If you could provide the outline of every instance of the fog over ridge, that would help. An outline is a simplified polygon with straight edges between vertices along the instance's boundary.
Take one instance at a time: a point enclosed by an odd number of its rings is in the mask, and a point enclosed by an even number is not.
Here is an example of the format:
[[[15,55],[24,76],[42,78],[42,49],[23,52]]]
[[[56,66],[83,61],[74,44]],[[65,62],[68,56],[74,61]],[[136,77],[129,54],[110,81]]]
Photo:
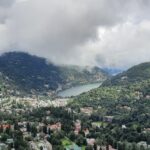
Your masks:
[[[24,51],[39,56],[44,57],[56,64],[88,65],[104,67],[121,68],[128,68],[133,65],[150,60],[150,2],[149,0],[76,0],[4,0],[0,0],[0,54],[13,50]]]

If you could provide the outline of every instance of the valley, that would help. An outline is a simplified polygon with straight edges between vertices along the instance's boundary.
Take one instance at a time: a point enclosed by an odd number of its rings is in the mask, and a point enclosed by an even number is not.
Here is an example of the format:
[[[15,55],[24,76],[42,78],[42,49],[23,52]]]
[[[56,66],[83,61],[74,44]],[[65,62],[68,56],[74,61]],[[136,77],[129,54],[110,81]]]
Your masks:
[[[67,129],[69,124],[71,125],[73,122],[72,117],[69,119],[66,118],[69,114],[72,109],[68,108],[68,104],[73,101],[72,93],[74,93],[73,96],[75,96],[83,92],[86,92],[92,89],[100,86],[103,81],[110,77],[106,72],[99,68],[95,67],[91,68],[92,67],[65,66],[56,66],[52,64],[47,64],[44,59],[24,53],[11,52],[0,56],[0,124],[0,147],[4,150],[12,149],[13,148],[17,150],[40,150],[42,146],[45,150],[59,149],[62,147],[66,147],[65,141],[72,143],[77,147],[78,147],[76,143],[70,140],[66,134],[71,129]],[[58,90],[65,90],[72,95],[57,95]],[[65,146],[61,146],[60,139]],[[62,137],[53,137],[58,134]],[[61,126],[57,129],[58,124]],[[59,115],[62,115],[60,119]],[[62,116],[66,114],[67,116]],[[49,138],[51,136],[54,138]],[[85,146],[82,147],[85,149]],[[64,120],[65,118],[68,120]]]
[[[24,86],[30,88],[30,91],[20,87],[14,78],[6,77],[3,71],[0,77],[1,85],[0,92],[0,141],[2,144],[3,150],[8,150],[12,148],[19,150],[40,150],[45,148],[47,150],[62,150],[66,149],[69,150],[73,149],[82,150],[150,150],[150,133],[149,129],[150,119],[150,84],[149,73],[150,63],[135,66],[124,72],[112,77],[108,75],[101,79],[101,73],[98,75],[95,71],[96,76],[92,84],[93,77],[90,77],[91,73],[86,72],[80,81],[72,79],[72,72],[76,73],[71,68],[71,75],[67,66],[67,71],[64,75],[69,77],[64,87],[58,90],[58,86],[55,90],[47,90],[44,86],[41,90],[35,89],[31,91],[29,84]],[[35,75],[35,84],[39,84],[38,80]],[[83,83],[83,77],[87,79]],[[29,73],[27,77],[32,77]],[[47,80],[44,76],[42,80]],[[30,82],[30,78],[27,80]]]
[[[14,89],[20,93],[21,94],[33,94],[44,94],[48,95],[53,93],[58,90],[61,90],[69,88],[73,86],[87,84],[87,83],[91,83],[102,82],[108,78],[109,76],[106,72],[101,69],[97,67],[79,66],[67,66],[65,65],[61,66],[57,66],[51,63],[52,62],[48,62],[43,58],[41,58],[36,56],[21,52],[10,52],[4,54],[0,56],[0,66],[1,78],[2,82],[5,82],[10,87],[6,89],[11,91],[15,90]],[[12,93],[15,94],[17,93]]]
[[[0,0],[0,150],[150,150],[150,0]]]

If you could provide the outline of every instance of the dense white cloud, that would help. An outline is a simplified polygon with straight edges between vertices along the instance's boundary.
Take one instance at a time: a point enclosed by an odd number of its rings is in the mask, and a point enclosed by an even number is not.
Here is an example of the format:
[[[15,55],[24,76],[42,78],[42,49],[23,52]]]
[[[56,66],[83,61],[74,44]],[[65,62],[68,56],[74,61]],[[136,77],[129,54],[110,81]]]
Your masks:
[[[150,61],[150,41],[149,43],[150,35],[150,21],[144,21],[138,24],[133,24],[129,22],[122,24],[117,25],[109,29],[99,29],[100,35],[99,40],[94,43],[92,47],[91,48],[91,44],[87,45],[87,49],[94,49],[95,51],[95,57],[97,61],[97,63],[101,65],[101,66],[110,67],[108,66],[115,67],[120,67],[127,68],[131,66],[142,62],[149,61]]]
[[[60,64],[96,65],[103,67],[120,67],[127,68],[135,64],[146,61],[150,61],[150,46],[149,42],[150,36],[150,0],[60,0],[0,0],[0,53],[7,51],[14,50],[26,51],[32,54],[44,57],[55,63]]]

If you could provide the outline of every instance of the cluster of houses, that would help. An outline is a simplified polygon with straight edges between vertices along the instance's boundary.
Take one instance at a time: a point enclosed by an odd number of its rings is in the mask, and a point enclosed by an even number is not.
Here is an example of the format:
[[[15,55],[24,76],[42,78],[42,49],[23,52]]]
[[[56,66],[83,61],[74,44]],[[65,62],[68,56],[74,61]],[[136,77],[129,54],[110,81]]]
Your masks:
[[[4,109],[5,107],[5,110],[10,111],[12,110],[12,106],[15,105],[15,106],[20,105],[24,107],[24,108],[28,107],[29,109],[29,107],[33,109],[33,108],[46,107],[50,106],[59,107],[65,107],[68,103],[69,99],[65,98],[58,98],[54,100],[51,100],[51,99],[44,101],[46,100],[39,99],[39,98],[35,96],[36,97],[32,96],[34,97],[17,97],[13,96],[8,99],[6,98],[3,98],[0,102],[1,107],[2,105],[1,109]]]
[[[36,127],[37,129],[37,133],[35,138],[30,138],[32,139],[29,143],[30,150],[41,150],[39,149],[48,150],[52,150],[52,145],[46,140],[48,136],[48,131],[48,130],[55,131],[59,131],[61,130],[61,126],[62,126],[60,122],[58,122],[54,124],[50,124],[46,125],[43,123],[41,123],[39,122]],[[28,130],[27,128],[27,124],[28,122],[24,121],[22,122],[18,122],[18,127],[23,134],[23,138],[25,139],[29,137],[33,137],[31,135],[31,132],[27,131]],[[8,144],[13,144],[13,139],[6,139],[8,140],[4,143],[0,143],[0,150],[8,150]],[[1,124],[0,127],[3,131],[3,132],[7,130],[7,129],[11,129],[9,130],[14,131],[14,125],[6,124]],[[47,133],[47,134],[43,133],[43,128],[46,127]],[[35,122],[30,122],[30,126],[32,126],[34,123]]]
[[[6,142],[4,143],[0,143],[0,150],[8,150],[8,145],[15,143],[14,142],[13,138],[7,138]],[[3,123],[5,124],[0,124],[0,128],[1,132],[6,132],[7,129],[10,130],[14,131],[12,130],[14,130],[14,126],[9,124]],[[0,140],[2,138],[0,135]]]
[[[74,124],[74,131],[75,135],[77,135],[81,132],[79,131],[83,131],[85,135],[86,139],[87,145],[94,146],[95,142],[96,144],[96,139],[94,138],[87,138],[87,136],[90,132],[88,128],[86,128],[82,130],[81,120],[80,122],[80,120],[76,120]],[[106,121],[111,122],[113,118],[112,116],[106,116]],[[117,149],[112,148],[111,144],[110,146],[109,144],[109,150],[115,150]],[[106,146],[100,147],[102,148],[102,150],[106,150]],[[97,148],[98,149],[100,149],[99,145]],[[101,127],[100,125],[99,128]],[[98,127],[97,125],[96,127]]]
[[[52,145],[46,140],[40,140],[38,141],[33,141],[29,142],[29,146],[30,150],[42,150],[40,149],[47,150],[52,150]]]
[[[68,104],[69,100],[70,99],[64,98],[60,98],[56,99],[50,102],[50,105],[56,107],[64,107]]]

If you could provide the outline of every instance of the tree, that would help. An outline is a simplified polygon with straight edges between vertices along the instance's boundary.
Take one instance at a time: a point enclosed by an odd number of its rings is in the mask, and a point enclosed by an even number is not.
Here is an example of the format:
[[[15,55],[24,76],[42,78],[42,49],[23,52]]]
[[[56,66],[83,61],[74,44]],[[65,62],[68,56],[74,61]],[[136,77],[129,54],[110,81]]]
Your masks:
[[[2,133],[1,136],[1,140],[2,142],[6,142],[6,141],[8,137],[9,136],[5,133]]]
[[[10,128],[6,128],[5,132],[9,135],[10,133]]]
[[[140,147],[140,150],[145,150],[145,148],[142,144]]]
[[[31,132],[31,127],[29,121],[27,124],[27,132]]]
[[[54,137],[53,137],[51,141],[52,145],[61,145],[61,141]]]
[[[49,127],[48,130],[48,134],[51,135],[51,131]]]
[[[0,129],[0,133],[3,133],[3,126],[1,124]]]
[[[36,138],[37,132],[37,128],[34,126],[31,127],[31,132],[34,138],[35,136]]]
[[[112,136],[108,135],[107,140],[107,142],[111,145],[113,145],[114,141],[114,138]]]
[[[82,146],[82,145],[86,145],[86,141],[84,137],[81,135],[78,136],[76,141],[77,145]]]
[[[150,134],[148,132],[147,137],[147,143],[149,146],[150,142]]]
[[[138,126],[137,128],[137,132],[140,133],[141,133],[141,129],[142,131],[141,126]]]
[[[43,133],[47,134],[47,126],[43,126]]]
[[[109,150],[109,144],[106,144],[106,150]]]
[[[40,146],[40,150],[43,150],[43,148],[44,147]]]
[[[86,146],[85,150],[93,150],[92,146]]]
[[[133,143],[132,146],[132,150],[137,150],[138,149],[136,143]]]
[[[14,130],[19,130],[19,127],[17,122],[15,122],[14,125]]]
[[[97,145],[102,146],[103,144],[103,143],[102,139],[98,138],[96,140]]]
[[[69,138],[71,141],[75,141],[76,137],[77,136],[73,133],[75,132],[70,132],[69,137]]]
[[[95,149],[93,150],[97,150],[97,144],[95,142],[93,148]]]
[[[117,143],[118,147],[117,145],[118,149],[119,150],[123,150],[123,146],[122,142],[119,142]]]

